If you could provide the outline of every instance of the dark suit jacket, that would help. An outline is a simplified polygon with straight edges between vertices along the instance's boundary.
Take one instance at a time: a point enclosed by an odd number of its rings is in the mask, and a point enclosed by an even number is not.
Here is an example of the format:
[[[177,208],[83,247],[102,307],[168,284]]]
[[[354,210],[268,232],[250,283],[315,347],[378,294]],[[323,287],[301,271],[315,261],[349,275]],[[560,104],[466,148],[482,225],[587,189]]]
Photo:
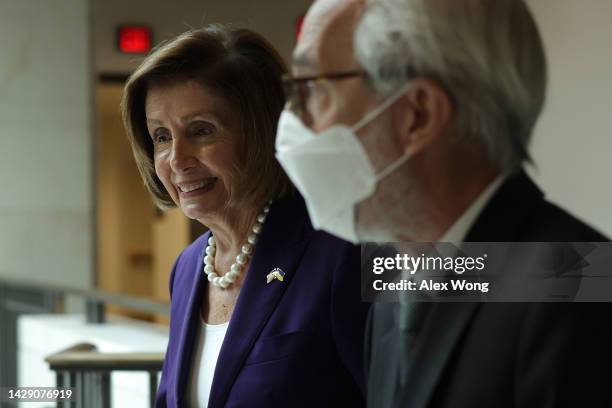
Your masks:
[[[373,308],[371,328],[368,382],[368,404],[372,407],[441,408],[612,407],[610,388],[612,381],[612,309],[609,304],[585,303],[428,303],[428,312],[416,333],[410,337],[398,329],[399,308],[407,306],[395,304],[378,304]],[[506,181],[487,205],[469,232],[466,241],[483,242],[601,242],[607,239],[558,207],[544,200],[542,193],[523,171]]]
[[[233,313],[218,359],[210,395],[209,407],[313,407],[364,406],[363,335],[368,306],[360,301],[359,282],[355,275],[359,268],[359,249],[325,233],[313,231],[303,201],[298,196],[273,203],[251,261],[248,273]],[[177,260],[170,279],[171,305],[170,337],[156,403],[158,407],[189,406],[188,385],[203,293],[208,282],[202,270],[202,253],[209,236],[207,232],[186,249]],[[284,282],[274,281],[266,285],[266,275],[278,266],[286,273]]]

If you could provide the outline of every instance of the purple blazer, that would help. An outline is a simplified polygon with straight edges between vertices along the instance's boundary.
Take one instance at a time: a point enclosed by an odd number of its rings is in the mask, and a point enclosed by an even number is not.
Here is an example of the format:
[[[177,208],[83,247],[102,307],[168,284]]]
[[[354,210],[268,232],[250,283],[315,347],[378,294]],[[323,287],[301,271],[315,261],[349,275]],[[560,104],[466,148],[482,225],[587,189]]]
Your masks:
[[[322,232],[312,230],[302,198],[296,196],[275,202],[272,206],[254,253],[218,358],[210,394],[209,407],[266,407],[364,407],[363,343],[365,322],[368,305],[360,301],[360,251],[357,247]],[[188,387],[204,290],[208,283],[202,269],[202,253],[210,233],[206,233],[185,249],[177,259],[170,278],[171,312],[169,341],[156,401],[156,407],[181,407],[189,405]],[[286,273],[284,283],[276,280],[266,285],[266,275],[278,266]]]

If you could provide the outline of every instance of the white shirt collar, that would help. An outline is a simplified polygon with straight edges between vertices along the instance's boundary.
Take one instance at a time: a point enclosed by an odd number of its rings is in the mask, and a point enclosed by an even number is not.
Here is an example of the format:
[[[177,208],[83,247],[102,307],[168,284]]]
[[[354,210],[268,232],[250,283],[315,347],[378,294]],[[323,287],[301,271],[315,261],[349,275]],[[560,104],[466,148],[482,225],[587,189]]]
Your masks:
[[[507,177],[507,174],[502,173],[494,179],[478,197],[472,203],[467,209],[453,224],[439,240],[441,242],[448,242],[457,244],[463,242],[468,232],[484,208]]]

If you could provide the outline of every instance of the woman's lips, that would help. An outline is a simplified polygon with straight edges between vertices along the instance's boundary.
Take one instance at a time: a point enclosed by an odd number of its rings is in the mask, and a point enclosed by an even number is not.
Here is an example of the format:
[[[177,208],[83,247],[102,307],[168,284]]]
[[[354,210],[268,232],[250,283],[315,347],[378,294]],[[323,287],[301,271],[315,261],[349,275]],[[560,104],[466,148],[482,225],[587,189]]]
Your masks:
[[[211,177],[197,182],[186,184],[177,185],[179,194],[181,198],[188,198],[207,193],[211,191],[215,186],[218,179],[217,177]]]

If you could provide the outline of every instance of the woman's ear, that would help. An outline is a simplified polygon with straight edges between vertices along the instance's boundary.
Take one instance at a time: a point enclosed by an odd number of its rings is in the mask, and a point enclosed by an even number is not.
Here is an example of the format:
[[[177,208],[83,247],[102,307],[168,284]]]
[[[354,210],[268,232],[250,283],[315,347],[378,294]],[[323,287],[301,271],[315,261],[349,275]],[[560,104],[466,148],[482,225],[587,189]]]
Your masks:
[[[438,139],[443,133],[451,119],[452,111],[452,106],[449,95],[434,81],[427,79],[419,79],[414,81],[412,87],[392,106],[392,120],[398,138],[397,142],[404,152],[414,155]]]

